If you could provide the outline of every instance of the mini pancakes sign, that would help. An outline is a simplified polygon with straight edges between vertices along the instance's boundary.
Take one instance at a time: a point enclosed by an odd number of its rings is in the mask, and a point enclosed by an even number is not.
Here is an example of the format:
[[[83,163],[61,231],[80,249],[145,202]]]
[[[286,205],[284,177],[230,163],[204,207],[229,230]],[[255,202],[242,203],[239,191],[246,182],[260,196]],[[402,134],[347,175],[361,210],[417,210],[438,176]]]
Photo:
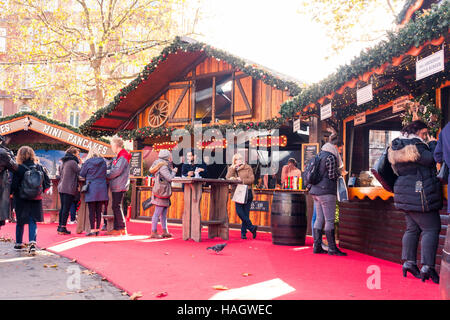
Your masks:
[[[0,135],[6,135],[20,131],[26,131],[31,130],[45,135],[60,141],[80,148],[84,150],[97,150],[103,157],[113,157],[114,155],[109,145],[105,143],[85,137],[68,129],[52,124],[31,116],[23,116],[18,118],[0,123]]]

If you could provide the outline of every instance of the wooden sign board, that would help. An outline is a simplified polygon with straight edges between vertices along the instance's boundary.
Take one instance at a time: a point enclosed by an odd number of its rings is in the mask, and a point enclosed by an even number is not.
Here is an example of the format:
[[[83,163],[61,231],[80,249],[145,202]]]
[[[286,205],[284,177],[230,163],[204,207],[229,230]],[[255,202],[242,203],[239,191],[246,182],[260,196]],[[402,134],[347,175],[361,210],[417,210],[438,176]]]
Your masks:
[[[361,112],[363,113],[356,114],[354,120],[354,124],[355,126],[366,123],[366,114],[365,112]]]
[[[372,84],[370,84],[358,90],[357,91],[357,105],[360,105],[368,102],[373,100],[373,91]]]
[[[392,110],[393,113],[397,113],[405,110],[407,105],[411,102],[410,101],[409,96],[404,96],[394,100]]]
[[[6,135],[20,131],[26,131],[31,130],[47,136],[53,139],[58,140],[64,143],[78,147],[84,150],[97,150],[102,157],[114,157],[115,155],[108,144],[103,142],[97,141],[74,132],[70,130],[47,122],[31,116],[23,116],[18,118],[0,123],[0,135]]]
[[[310,143],[306,144],[302,144],[302,159],[301,168],[302,172],[303,172],[306,166],[311,159],[315,157],[319,152],[319,144],[317,143]]]
[[[130,165],[130,178],[142,178],[143,176],[143,150],[132,150],[134,151],[130,151],[132,158],[131,156]]]
[[[269,202],[267,201],[252,201],[250,209],[250,211],[258,211],[269,212]]]

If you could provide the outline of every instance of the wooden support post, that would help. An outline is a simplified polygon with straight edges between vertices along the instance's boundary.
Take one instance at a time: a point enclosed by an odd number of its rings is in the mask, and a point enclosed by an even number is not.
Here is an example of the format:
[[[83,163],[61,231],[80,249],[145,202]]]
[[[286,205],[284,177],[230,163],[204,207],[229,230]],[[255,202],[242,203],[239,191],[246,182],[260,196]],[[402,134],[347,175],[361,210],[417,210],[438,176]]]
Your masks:
[[[137,208],[138,204],[137,197],[137,179],[131,179],[130,181],[132,189],[131,200],[131,218],[135,219],[137,216]]]

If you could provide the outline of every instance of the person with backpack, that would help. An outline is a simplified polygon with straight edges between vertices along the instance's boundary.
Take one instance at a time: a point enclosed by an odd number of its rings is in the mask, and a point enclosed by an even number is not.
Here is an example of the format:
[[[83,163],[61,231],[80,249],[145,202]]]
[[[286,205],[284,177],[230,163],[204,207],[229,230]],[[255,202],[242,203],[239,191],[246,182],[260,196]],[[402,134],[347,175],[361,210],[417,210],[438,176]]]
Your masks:
[[[152,189],[151,204],[156,205],[152,219],[152,229],[151,238],[161,239],[162,238],[168,238],[172,237],[167,228],[167,213],[170,206],[170,197],[172,193],[171,185],[172,179],[176,176],[177,168],[173,168],[171,152],[164,149],[159,152],[157,160],[153,164],[149,171],[150,173],[155,175],[155,183]],[[163,232],[160,236],[157,232],[157,225],[160,218]]]
[[[342,144],[335,135],[331,137],[329,142],[324,144],[320,152],[310,161],[305,169],[305,183],[310,186],[309,192],[313,198],[316,211],[316,219],[314,224],[313,233],[314,243],[313,248],[313,252],[319,254],[328,252],[328,255],[346,256],[346,253],[340,251],[336,244],[335,235],[335,221],[337,194],[337,179],[341,176],[342,161],[337,148]],[[322,230],[323,226],[328,244],[328,251],[322,249]]]
[[[23,146],[18,151],[17,158],[18,168],[13,175],[11,190],[15,199],[15,209],[17,222],[16,227],[16,241],[14,249],[21,250],[25,248],[23,241],[24,225],[28,223],[29,233],[29,253],[34,254],[36,250],[37,228],[37,222],[43,222],[43,216],[42,195],[50,188],[51,184],[50,179],[46,171],[36,160],[37,159],[33,149],[27,146]]]
[[[98,236],[100,230],[102,210],[105,202],[108,200],[108,192],[106,180],[107,168],[105,160],[101,157],[97,151],[91,150],[88,155],[86,160],[83,164],[80,172],[80,176],[86,179],[85,185],[86,183],[85,201],[88,205],[91,230],[92,231],[85,236]]]
[[[61,159],[62,163],[60,169],[60,173],[58,186],[58,190],[60,197],[61,207],[59,213],[59,224],[57,230],[58,234],[69,235],[71,232],[67,230],[66,226],[70,211],[72,205],[78,192],[78,185],[80,169],[80,150],[75,147],[71,147],[66,150],[65,156]]]
[[[395,181],[394,188],[394,204],[397,210],[405,212],[406,228],[402,241],[402,259],[404,263],[402,269],[404,278],[408,272],[424,281],[431,278],[433,282],[439,283],[439,276],[435,269],[435,262],[441,227],[441,223],[439,211],[443,207],[441,183],[437,177],[436,165],[433,156],[437,143],[435,139],[429,137],[427,124],[417,119],[401,129],[401,136],[393,140],[388,152],[388,159],[398,177]],[[417,251],[420,237],[421,235],[421,259],[422,267],[420,271],[417,266]]]
[[[107,234],[114,235],[126,235],[125,217],[124,217],[122,205],[123,197],[126,191],[128,191],[130,182],[129,175],[130,177],[130,166],[131,154],[124,149],[124,141],[119,137],[113,137],[111,141],[111,149],[116,155],[109,170],[107,170],[107,178],[109,181],[109,185],[112,195],[112,209],[114,216],[114,230],[112,230]]]
[[[5,225],[5,221],[10,219],[11,205],[10,195],[11,181],[11,172],[17,171],[18,165],[15,160],[14,155],[10,149],[6,148],[7,140],[4,136],[0,135],[0,227]]]

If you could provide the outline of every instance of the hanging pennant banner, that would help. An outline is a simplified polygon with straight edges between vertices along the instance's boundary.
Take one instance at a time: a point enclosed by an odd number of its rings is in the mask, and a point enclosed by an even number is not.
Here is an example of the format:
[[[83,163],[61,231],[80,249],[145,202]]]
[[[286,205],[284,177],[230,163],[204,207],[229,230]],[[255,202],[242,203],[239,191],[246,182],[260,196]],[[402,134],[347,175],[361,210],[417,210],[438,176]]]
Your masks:
[[[416,81],[417,81],[444,70],[445,67],[444,62],[444,49],[437,52],[420,60],[416,62]]]
[[[357,105],[360,105],[368,102],[373,100],[373,91],[372,84],[370,84],[358,90],[357,91]]]
[[[366,123],[366,114],[365,112],[361,112],[363,113],[356,114],[354,120],[354,124],[355,126]]]
[[[332,115],[332,110],[331,103],[328,104],[321,107],[320,116],[321,114],[321,120],[324,120],[330,118]]]

